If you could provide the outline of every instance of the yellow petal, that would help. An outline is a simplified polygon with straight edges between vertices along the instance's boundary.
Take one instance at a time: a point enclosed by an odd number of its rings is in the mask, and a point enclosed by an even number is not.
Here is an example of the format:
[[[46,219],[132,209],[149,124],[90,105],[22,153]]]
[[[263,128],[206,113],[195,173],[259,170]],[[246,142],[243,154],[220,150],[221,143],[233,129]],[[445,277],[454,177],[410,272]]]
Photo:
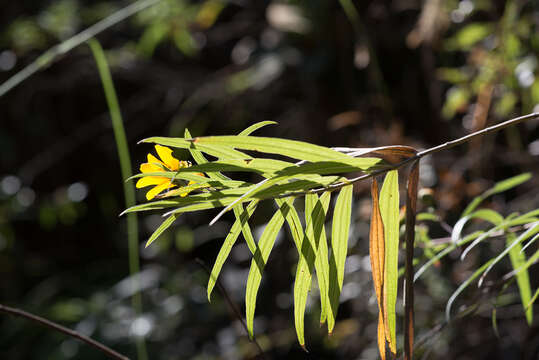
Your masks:
[[[151,176],[146,176],[148,177],[143,177],[138,180],[136,184],[136,188],[140,188],[152,185],[158,185],[163,183],[170,182],[170,179],[169,179],[165,177]]]
[[[163,172],[164,170],[163,168],[159,166],[152,163],[142,163],[140,167],[140,171],[143,173],[159,172]]]
[[[147,157],[147,162],[151,164],[166,166],[161,160],[157,159],[154,155],[150,154],[148,154]]]
[[[173,171],[175,171],[179,169],[180,165],[180,161],[176,159],[172,156],[172,151],[170,148],[163,146],[159,145],[155,145],[155,148],[159,156],[164,163],[167,168]]]
[[[152,189],[147,192],[146,195],[147,200],[151,200],[152,199],[158,194],[164,190],[171,187],[175,186],[175,185],[169,182],[166,182],[156,186]]]

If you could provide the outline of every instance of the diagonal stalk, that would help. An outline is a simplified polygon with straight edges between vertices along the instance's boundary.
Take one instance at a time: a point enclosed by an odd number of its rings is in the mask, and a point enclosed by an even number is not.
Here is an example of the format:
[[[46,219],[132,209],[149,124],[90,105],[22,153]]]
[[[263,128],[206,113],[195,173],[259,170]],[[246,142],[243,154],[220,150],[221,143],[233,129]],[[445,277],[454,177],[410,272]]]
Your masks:
[[[38,57],[38,58],[0,85],[0,97],[1,97],[38,71],[48,66],[56,59],[60,56],[70,51],[74,48],[87,41],[108,28],[141,11],[163,0],[139,0],[121,9],[70,38],[51,48]]]
[[[94,56],[102,83],[111,118],[116,145],[120,162],[122,179],[128,179],[132,174],[131,162],[121,113],[116,93],[104,52],[101,46],[97,40],[91,39],[88,43]],[[127,217],[127,227],[129,258],[129,270],[132,280],[132,285],[135,290],[132,299],[132,305],[138,315],[142,313],[142,302],[141,295],[139,291],[139,278],[134,275],[139,273],[140,269],[138,243],[138,229],[136,213],[130,213]],[[135,197],[135,192],[133,183],[123,182],[123,187],[126,207],[134,206],[136,202]],[[145,342],[143,337],[137,337],[136,341],[138,360],[148,360]]]

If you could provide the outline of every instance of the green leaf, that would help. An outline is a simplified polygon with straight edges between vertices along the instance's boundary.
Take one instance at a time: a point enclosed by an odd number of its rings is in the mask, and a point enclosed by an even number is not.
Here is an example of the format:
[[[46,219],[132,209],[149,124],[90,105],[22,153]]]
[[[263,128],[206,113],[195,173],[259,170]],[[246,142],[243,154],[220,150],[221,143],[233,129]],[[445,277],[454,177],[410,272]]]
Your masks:
[[[490,196],[506,191],[521,184],[525,182],[531,178],[531,173],[525,173],[515,176],[497,183],[490,189],[485,192],[481,195],[473,199],[463,212],[461,218],[469,214],[483,201]]]
[[[455,300],[471,283],[473,281],[490,265],[491,265],[494,260],[493,258],[484,264],[471,275],[466,281],[462,283],[459,287],[451,296],[448,301],[446,305],[446,320],[449,321],[450,319],[451,307]]]
[[[178,148],[199,150],[200,151],[220,159],[247,159],[252,157],[237,150],[221,146],[195,144],[192,140],[188,140],[181,138],[152,137],[151,137],[140,141],[142,143],[154,143],[166,146],[174,147]]]
[[[313,250],[311,246],[311,241],[303,230],[299,217],[293,206],[293,199],[276,199],[277,203],[281,204],[285,201],[291,210],[287,214],[286,218],[299,254],[299,257],[295,279],[294,288],[294,311],[295,325],[298,341],[303,348],[305,344],[304,333],[304,313],[308,292],[311,286],[314,261]]]
[[[524,173],[514,177],[501,181],[495,184],[495,186],[486,192],[489,196],[503,192],[515,187],[527,181],[531,178],[531,173]]]
[[[451,38],[447,41],[446,46],[447,50],[451,51],[458,50],[466,50],[470,49],[473,45],[482,40],[486,38],[493,30],[493,25],[489,23],[479,23],[475,22],[465,26],[461,29]]]
[[[181,205],[181,199],[175,199],[173,200],[160,200],[141,204],[130,207],[124,210],[120,215],[121,216],[128,213],[143,211],[155,210],[159,210],[163,209],[177,206]]]
[[[481,231],[477,231],[472,233],[456,243],[452,243],[433,257],[419,269],[417,271],[414,275],[414,282],[431,266],[445,256],[457,248],[457,246],[460,246],[472,241],[480,236],[486,232]],[[495,229],[491,229],[492,233]]]
[[[516,275],[517,284],[518,286],[522,304],[524,309],[527,322],[531,326],[533,319],[533,307],[527,307],[527,306],[531,299],[531,289],[529,275],[527,270]],[[526,260],[525,254],[521,251],[523,246],[519,243],[510,249],[509,254],[510,259],[513,269],[516,270],[525,264]],[[516,237],[512,232],[507,234],[506,246],[509,246],[516,241]]]
[[[259,158],[248,158],[250,159],[234,160],[219,160],[189,167],[179,169],[177,173],[188,172],[207,172],[230,171],[244,172],[269,173],[275,173],[293,165],[292,163],[278,160]]]
[[[243,210],[243,207],[240,203],[233,208],[236,220],[240,222],[243,236],[251,253],[254,254],[256,250],[256,244],[249,225],[248,220],[252,213],[249,213]],[[255,200],[248,205],[248,207],[259,202]]]
[[[342,289],[344,274],[344,270],[348,244],[348,239],[351,217],[351,210],[353,189],[353,185],[349,185],[342,188],[337,198],[333,218],[331,243],[332,251],[330,258],[329,297],[331,309],[328,313],[328,332],[331,334],[333,330],[338,310],[340,294]]]
[[[438,215],[430,213],[426,213],[425,212],[417,214],[417,221],[431,221],[438,222],[440,221],[440,217]]]
[[[398,275],[399,228],[399,195],[398,174],[398,170],[391,170],[386,176],[380,192],[380,212],[384,226],[385,242],[385,255],[384,278],[383,292],[384,298],[384,309],[386,332],[386,337],[388,341],[391,352],[396,354],[396,316],[395,309],[397,297]]]
[[[531,299],[530,300],[528,304],[526,305],[525,310],[527,310],[529,308],[533,307],[533,305],[539,296],[539,288],[538,288]]]
[[[197,146],[213,146],[224,149],[241,149],[281,155],[296,159],[314,162],[319,161],[334,161],[349,164],[353,163],[354,158],[328,148],[304,142],[292,140],[275,138],[246,136],[213,136],[209,137],[197,137],[191,141]],[[367,164],[373,161],[367,160]]]
[[[207,163],[208,161],[202,153],[202,152],[194,148],[190,147],[189,151],[191,155],[197,164],[201,165]],[[207,172],[206,174],[212,179],[225,181],[230,180],[228,177],[220,173]],[[190,138],[192,137],[188,129],[186,127],[184,134],[185,138]]]
[[[515,247],[519,245],[524,241],[539,232],[539,221],[530,228],[523,233],[519,235],[515,241],[514,241],[508,246],[495,258],[493,260],[489,267],[485,270],[479,282],[479,286],[481,286],[482,281],[495,264],[497,263]]]
[[[161,224],[152,234],[148,240],[145,246],[146,247],[147,247],[154,241],[167,229],[168,229],[177,218],[177,215],[171,215],[164,221]]]
[[[539,261],[539,250],[536,250],[536,251],[533,255],[529,257],[525,264],[520,267],[512,272],[511,275],[512,276],[516,276],[525,271],[527,271],[528,268],[533,265],[538,261]]]
[[[324,323],[327,317],[329,302],[329,297],[328,293],[329,287],[329,278],[328,246],[324,224],[331,197],[331,192],[325,192],[319,197],[315,194],[308,194],[305,198],[305,212],[306,230],[308,237],[313,239],[315,248],[317,248],[317,253],[315,259],[315,267],[320,295],[321,309],[320,324]]]
[[[274,245],[276,237],[284,222],[286,216],[289,210],[288,204],[284,203],[280,208],[273,216],[266,226],[262,235],[259,241],[251,263],[246,289],[245,301],[246,307],[246,320],[249,337],[252,339],[254,335],[253,326],[254,328],[254,317],[256,304],[256,300],[258,291],[262,277],[262,273],[271,251]]]
[[[242,230],[243,225],[242,222],[242,217],[246,222],[256,209],[257,202],[253,200],[244,210],[242,204],[239,205],[243,211],[236,219],[228,233],[218,254],[212,269],[208,282],[207,291],[208,301],[211,301],[211,294],[223,265],[228,257],[229,254],[238,237]]]
[[[261,121],[250,126],[242,131],[237,135],[242,136],[247,136],[251,134],[253,132],[263,127],[268,125],[277,124],[277,122],[273,121]]]
[[[453,243],[457,243],[460,238],[464,226],[470,219],[477,218],[490,222],[497,226],[486,233],[480,236],[469,246],[462,252],[461,257],[462,261],[468,253],[478,244],[489,236],[490,236],[492,232],[502,229],[507,226],[507,222],[514,217],[510,215],[505,221],[500,214],[492,210],[488,209],[480,209],[460,219],[455,225],[452,232],[451,237]]]

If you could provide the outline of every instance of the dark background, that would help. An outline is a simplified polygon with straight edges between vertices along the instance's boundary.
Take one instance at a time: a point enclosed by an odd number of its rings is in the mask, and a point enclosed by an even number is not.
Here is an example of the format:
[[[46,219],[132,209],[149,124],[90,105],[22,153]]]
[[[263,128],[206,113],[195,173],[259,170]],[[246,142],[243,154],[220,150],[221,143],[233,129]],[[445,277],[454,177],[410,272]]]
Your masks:
[[[135,143],[148,136],[181,136],[187,126],[193,135],[235,134],[257,121],[274,120],[280,124],[262,128],[256,134],[308,141],[319,145],[365,147],[399,144],[427,148],[510,118],[539,110],[539,7],[536,1],[267,1],[213,1],[166,0],[99,34],[97,38],[106,50],[122,112],[134,171],[153,148]],[[135,359],[134,333],[145,333],[150,359],[254,359],[258,353],[216,289],[210,304],[205,296],[208,273],[194,260],[198,257],[211,266],[232,220],[229,216],[211,227],[206,226],[216,211],[184,215],[149,249],[142,245],[161,220],[159,214],[139,214],[144,314],[136,316],[129,301],[126,219],[118,216],[125,207],[118,159],[109,115],[95,63],[87,45],[81,45],[0,98],[0,302],[42,315],[95,338]],[[331,338],[318,324],[319,310],[315,296],[308,302],[306,325],[307,354],[298,346],[293,326],[292,291],[296,252],[286,231],[271,254],[258,298],[255,331],[269,358],[376,359],[377,306],[373,295],[368,256],[369,182],[357,184],[347,270],[337,326]],[[503,248],[504,240],[496,239],[461,262],[455,253],[423,276],[416,290],[416,337],[430,340],[417,350],[417,358],[486,359],[536,359],[539,353],[538,322],[526,325],[516,285],[509,286],[498,312],[498,339],[490,322],[495,293],[483,293],[473,286],[458,299],[458,305],[480,304],[475,314],[453,322],[431,334],[443,322],[445,302],[458,285],[491,255]],[[489,199],[485,205],[505,215],[535,209],[539,203],[538,185],[539,122],[535,120],[438,154],[422,162],[420,209],[430,208],[452,226],[468,202],[497,181],[528,171],[533,179],[515,189]],[[2,1],[0,15],[0,82],[5,81],[46,50],[129,3],[53,0],[49,1]],[[0,316],[0,359],[96,359],[104,356],[95,350],[26,320]],[[239,240],[220,276],[227,290],[241,309],[249,262],[248,248]],[[251,225],[259,232],[272,213],[269,203],[256,213]],[[419,223],[432,239],[448,236],[438,223]],[[494,280],[511,270],[508,260],[491,272]],[[532,290],[537,287],[536,269],[531,268]],[[137,191],[138,202],[145,202],[144,191]],[[342,9],[352,3],[352,12]]]

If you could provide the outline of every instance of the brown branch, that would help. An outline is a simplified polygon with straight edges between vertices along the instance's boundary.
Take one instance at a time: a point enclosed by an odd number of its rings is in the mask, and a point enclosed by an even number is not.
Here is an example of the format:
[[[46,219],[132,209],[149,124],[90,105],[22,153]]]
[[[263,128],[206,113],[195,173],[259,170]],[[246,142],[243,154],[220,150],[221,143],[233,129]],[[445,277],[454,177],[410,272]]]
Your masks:
[[[115,351],[101,343],[94,340],[73,330],[36,315],[27,312],[19,309],[10,307],[0,304],[0,312],[6,313],[15,316],[19,316],[38,323],[69,336],[80,340],[100,350],[111,358],[122,360],[129,360],[129,358]]]
[[[306,191],[292,192],[279,196],[279,198],[294,196],[300,196],[308,194],[315,194],[322,193],[326,191],[333,191],[356,182],[380,175],[384,174],[389,171],[400,168],[425,156],[451,148],[469,141],[477,137],[486,135],[495,132],[531,119],[539,119],[539,113],[531,113],[526,115],[511,119],[506,121],[475,132],[462,137],[419,152],[415,155],[410,157],[399,163],[390,165],[383,169],[379,170],[350,179],[346,181],[330,185],[326,187],[313,189]]]
[[[216,279],[216,285],[223,296],[226,302],[236,317],[240,322],[246,333],[248,334],[248,329],[239,309],[229,296],[227,291],[221,283],[219,279]],[[264,351],[254,336],[250,341],[254,343],[258,350],[261,359],[267,359],[265,355]],[[195,261],[207,272],[210,277],[211,275],[211,271],[205,263],[204,261],[199,258],[196,258]]]
[[[414,295],[413,282],[414,273],[413,266],[413,261],[415,233],[415,226],[417,206],[417,200],[419,176],[419,159],[412,164],[408,178],[407,190],[406,207],[405,239],[406,251],[405,263],[404,306],[405,310],[404,323],[404,351],[405,360],[411,360],[413,355],[414,333]]]

